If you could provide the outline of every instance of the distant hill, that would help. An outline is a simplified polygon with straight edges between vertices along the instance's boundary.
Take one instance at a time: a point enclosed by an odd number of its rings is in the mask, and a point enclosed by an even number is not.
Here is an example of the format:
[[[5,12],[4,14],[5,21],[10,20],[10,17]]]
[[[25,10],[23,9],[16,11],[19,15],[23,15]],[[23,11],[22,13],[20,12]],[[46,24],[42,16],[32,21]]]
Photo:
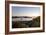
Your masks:
[[[12,18],[31,18],[33,17],[23,16],[12,16]]]

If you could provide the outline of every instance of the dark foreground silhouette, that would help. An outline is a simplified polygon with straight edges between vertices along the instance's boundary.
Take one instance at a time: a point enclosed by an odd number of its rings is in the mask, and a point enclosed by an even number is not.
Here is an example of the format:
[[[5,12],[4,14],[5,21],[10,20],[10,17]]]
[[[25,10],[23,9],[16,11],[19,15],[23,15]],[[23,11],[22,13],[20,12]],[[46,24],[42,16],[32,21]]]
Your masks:
[[[15,21],[17,22],[12,21],[12,28],[24,28],[35,27],[40,27],[40,16],[32,20],[28,21]]]

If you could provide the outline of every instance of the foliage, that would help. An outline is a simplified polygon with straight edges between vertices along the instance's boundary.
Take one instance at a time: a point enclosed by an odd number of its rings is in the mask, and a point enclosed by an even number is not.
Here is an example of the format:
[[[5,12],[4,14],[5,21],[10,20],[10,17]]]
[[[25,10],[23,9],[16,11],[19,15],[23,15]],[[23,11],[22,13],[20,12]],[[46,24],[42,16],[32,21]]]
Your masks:
[[[40,16],[32,20],[32,25],[30,26],[35,27],[39,27],[40,25]]]

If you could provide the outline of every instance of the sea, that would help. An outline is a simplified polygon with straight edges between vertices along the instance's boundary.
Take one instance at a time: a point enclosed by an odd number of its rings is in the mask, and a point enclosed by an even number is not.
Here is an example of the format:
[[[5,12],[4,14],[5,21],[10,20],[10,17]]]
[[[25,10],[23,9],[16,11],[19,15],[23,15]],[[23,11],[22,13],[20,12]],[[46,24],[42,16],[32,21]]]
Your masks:
[[[12,21],[29,21],[33,19],[34,18],[12,18]]]

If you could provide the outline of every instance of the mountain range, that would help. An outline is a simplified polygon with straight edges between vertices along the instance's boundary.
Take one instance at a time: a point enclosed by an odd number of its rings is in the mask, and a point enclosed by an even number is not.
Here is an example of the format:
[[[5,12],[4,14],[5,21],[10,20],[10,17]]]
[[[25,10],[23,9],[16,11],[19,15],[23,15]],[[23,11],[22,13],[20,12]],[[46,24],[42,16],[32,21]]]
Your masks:
[[[12,16],[12,18],[31,18],[33,17],[23,16]]]

